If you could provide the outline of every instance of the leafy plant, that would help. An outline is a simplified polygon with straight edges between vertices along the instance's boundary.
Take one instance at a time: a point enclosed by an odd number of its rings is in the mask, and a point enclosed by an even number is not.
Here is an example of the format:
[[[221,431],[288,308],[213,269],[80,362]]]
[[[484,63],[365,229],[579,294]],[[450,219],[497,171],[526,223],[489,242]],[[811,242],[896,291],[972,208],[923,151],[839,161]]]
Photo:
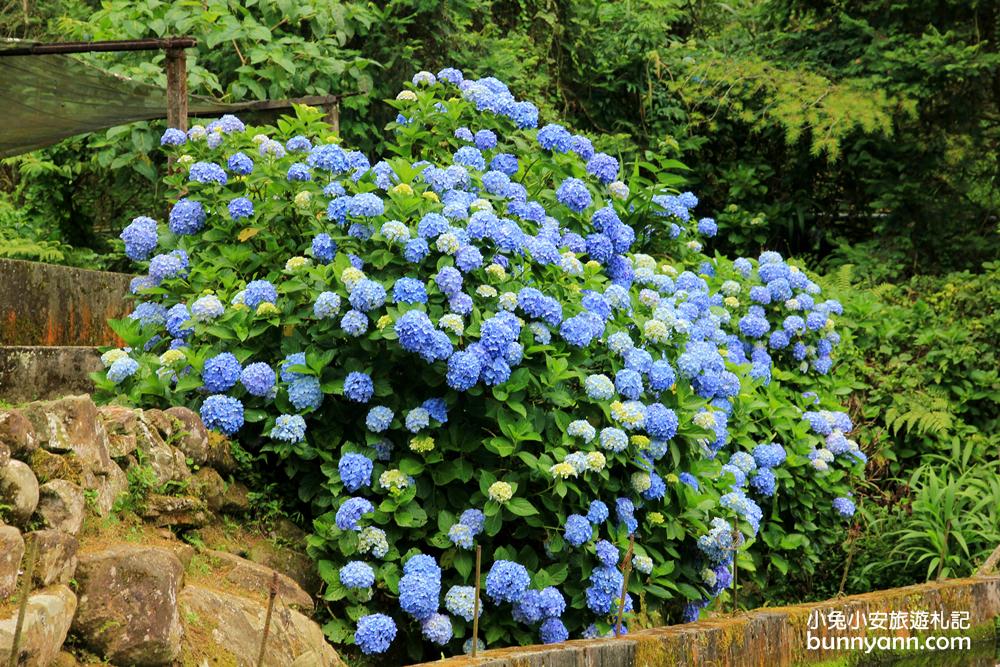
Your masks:
[[[275,127],[253,128],[229,116],[186,134],[168,130],[162,139],[183,169],[167,178],[177,200],[165,229],[148,218],[135,219],[123,235],[129,255],[140,261],[159,251],[133,287],[141,301],[131,319],[112,324],[132,350],[109,350],[95,379],[106,398],[197,407],[208,427],[235,435],[313,520],[310,543],[329,601],[341,603],[325,630],[338,644],[354,640],[365,654],[386,651],[369,628],[396,613],[410,658],[468,633],[468,616],[454,596],[445,596],[450,617],[436,612],[447,587],[471,583],[474,542],[491,555],[485,593],[494,604],[481,626],[488,644],[560,641],[570,630],[608,633],[620,593],[619,557],[634,538],[637,571],[630,591],[642,594],[642,619],[691,619],[727,589],[735,559],[744,572],[755,570],[755,546],[772,546],[774,567],[783,571],[819,528],[811,513],[819,506],[830,523],[855,511],[847,491],[865,456],[845,435],[853,426],[831,398],[802,392],[831,368],[838,303],[821,299],[819,287],[801,267],[773,253],[735,261],[702,253],[716,232],[714,220],[693,218],[694,194],[676,192],[676,161],[620,163],[556,124],[535,131],[538,111],[492,78],[462,82],[459,72],[420,73],[391,105],[398,110],[390,156],[376,164],[333,143],[320,111],[302,107]],[[529,600],[544,595],[553,610],[536,617]],[[508,595],[495,579],[507,576],[519,581]],[[772,528],[757,500],[774,503]],[[264,490],[265,511],[279,510]],[[794,493],[791,503],[769,499]]]
[[[995,461],[959,473],[930,464],[919,467],[907,482],[912,494],[907,510],[911,513],[904,526],[888,535],[896,544],[885,567],[908,567],[912,564],[926,566],[926,579],[966,576],[972,573],[976,563],[989,555],[1000,541],[1000,484],[997,477],[997,465]]]

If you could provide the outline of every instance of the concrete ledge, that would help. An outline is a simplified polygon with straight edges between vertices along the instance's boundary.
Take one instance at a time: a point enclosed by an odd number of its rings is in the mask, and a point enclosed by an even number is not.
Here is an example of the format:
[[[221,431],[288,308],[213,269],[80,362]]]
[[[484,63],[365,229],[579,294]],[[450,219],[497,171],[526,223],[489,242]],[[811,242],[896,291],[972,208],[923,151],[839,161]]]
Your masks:
[[[1000,576],[950,580],[881,591],[817,603],[757,610],[731,617],[706,620],[695,623],[638,631],[618,639],[578,640],[547,646],[538,645],[485,651],[475,658],[463,656],[432,663],[444,667],[608,667],[615,666],[658,667],[662,666],[779,667],[814,664],[836,660],[849,665],[854,652],[847,650],[809,650],[806,641],[807,630],[815,637],[846,636],[821,625],[818,629],[808,629],[810,613],[840,611],[849,619],[851,614],[900,611],[944,611],[947,618],[951,611],[969,612],[971,630],[914,632],[912,636],[953,635],[972,637],[972,642],[996,638],[994,623],[1000,614]],[[867,636],[911,636],[910,630],[868,630]]]
[[[14,346],[19,345],[116,345],[120,343],[107,324],[108,318],[121,318],[132,309],[125,298],[132,275],[88,270],[20,260],[0,259],[0,345]]]
[[[102,366],[97,348],[84,346],[51,347],[37,346],[0,347],[0,399],[13,403],[54,398],[72,394],[92,393],[93,384],[89,377],[90,372],[100,370]]]

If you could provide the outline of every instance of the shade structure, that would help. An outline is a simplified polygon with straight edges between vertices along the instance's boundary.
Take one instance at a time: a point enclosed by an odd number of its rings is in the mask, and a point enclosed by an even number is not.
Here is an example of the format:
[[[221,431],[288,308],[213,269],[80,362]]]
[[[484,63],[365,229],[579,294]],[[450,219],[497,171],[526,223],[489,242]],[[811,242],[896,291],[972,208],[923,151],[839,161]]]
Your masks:
[[[68,55],[6,55],[0,58],[0,157],[7,157],[50,145],[68,137],[137,121],[167,117],[167,90],[108,72]],[[200,115],[233,112],[248,108],[248,104],[226,104],[199,97],[191,97],[189,104],[190,113]]]

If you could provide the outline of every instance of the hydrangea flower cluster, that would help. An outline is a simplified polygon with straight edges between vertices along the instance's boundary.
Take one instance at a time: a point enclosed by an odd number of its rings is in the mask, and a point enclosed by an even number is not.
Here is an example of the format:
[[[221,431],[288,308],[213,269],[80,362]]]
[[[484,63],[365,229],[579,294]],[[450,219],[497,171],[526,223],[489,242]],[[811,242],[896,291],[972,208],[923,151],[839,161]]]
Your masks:
[[[802,383],[830,370],[840,304],[820,298],[820,289],[800,267],[772,252],[731,261],[701,253],[719,226],[698,212],[695,194],[624,183],[622,165],[596,142],[552,121],[539,127],[539,110],[492,76],[473,80],[451,68],[418,74],[396,100],[395,156],[376,161],[332,141],[317,112],[301,109],[296,137],[272,137],[229,117],[185,136],[169,131],[161,143],[189,169],[168,178],[183,193],[168,213],[167,235],[152,218],[135,218],[122,234],[129,258],[148,263],[148,276],[134,281],[136,342],[107,360],[107,392],[127,391],[139,377],[158,379],[164,397],[198,408],[207,427],[253,444],[300,482],[299,499],[314,503],[316,535],[328,554],[327,597],[378,608],[352,625],[354,641],[366,655],[392,650],[397,633],[418,632],[427,643],[459,650],[456,629],[472,621],[471,552],[478,543],[492,560],[486,575],[481,620],[501,642],[514,641],[510,619],[544,642],[604,634],[618,611],[624,581],[617,564],[632,535],[635,542],[634,570],[651,583],[695,585],[703,597],[684,608],[668,600],[663,613],[689,620],[727,588],[733,556],[761,529],[763,500],[779,492],[779,480],[807,468],[816,480],[833,465],[855,473],[864,460],[848,419],[827,400],[803,413],[810,437],[796,440],[789,429],[765,435],[746,419],[750,398],[779,387],[778,375],[791,374]],[[836,514],[854,511],[847,482],[829,495]],[[669,259],[642,252],[651,237],[671,243]],[[350,638],[345,617],[336,636]],[[634,610],[630,593],[622,611]]]

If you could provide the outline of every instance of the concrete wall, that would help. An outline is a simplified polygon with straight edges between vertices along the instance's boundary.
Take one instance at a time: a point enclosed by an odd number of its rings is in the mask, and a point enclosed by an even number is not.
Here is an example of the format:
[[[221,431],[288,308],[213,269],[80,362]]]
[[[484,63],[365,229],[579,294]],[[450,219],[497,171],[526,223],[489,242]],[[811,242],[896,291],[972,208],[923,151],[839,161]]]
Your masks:
[[[640,631],[615,639],[569,641],[561,644],[491,650],[480,654],[476,659],[466,656],[425,664],[440,667],[668,667],[781,667],[822,663],[842,665],[852,664],[858,655],[849,651],[808,650],[805,634],[830,637],[844,634],[825,629],[807,630],[810,612],[842,611],[846,616],[861,613],[903,611],[969,611],[971,631],[916,633],[937,635],[954,634],[972,637],[972,641],[996,639],[995,621],[1000,615],[1000,575],[938,582],[847,597],[814,604],[760,609],[735,616]],[[909,636],[906,630],[888,632],[874,629],[867,636]],[[885,654],[875,650],[873,657]]]
[[[121,318],[132,309],[125,298],[131,275],[88,270],[18,260],[0,259],[0,346],[33,345],[55,346],[114,345],[119,342],[106,323],[109,318]]]
[[[12,403],[17,403],[61,397],[65,395],[87,393],[94,389],[89,374],[102,368],[97,348],[86,346],[5,346],[0,348],[0,399]]]

